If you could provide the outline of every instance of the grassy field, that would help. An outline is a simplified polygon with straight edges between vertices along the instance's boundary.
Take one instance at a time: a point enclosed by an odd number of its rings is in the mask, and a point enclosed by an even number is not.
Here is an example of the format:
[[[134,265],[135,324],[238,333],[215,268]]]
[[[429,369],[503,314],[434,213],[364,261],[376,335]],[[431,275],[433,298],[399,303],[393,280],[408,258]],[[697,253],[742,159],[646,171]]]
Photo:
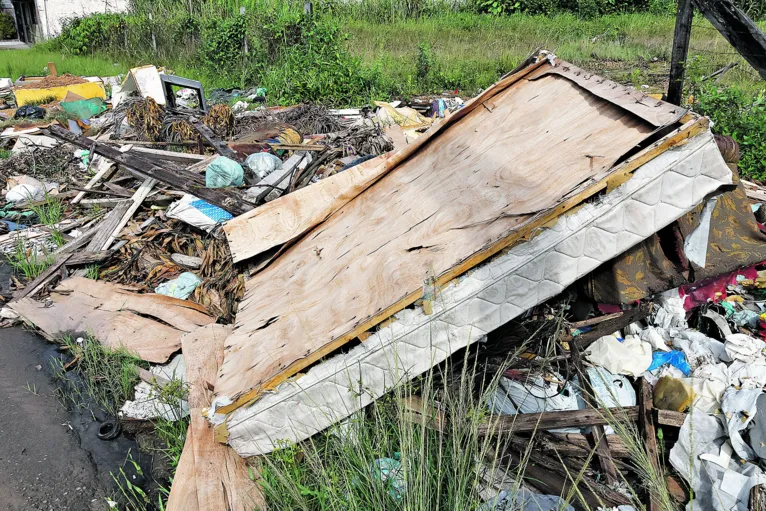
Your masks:
[[[665,90],[675,21],[672,17],[647,14],[631,14],[608,16],[586,21],[568,13],[551,17],[519,15],[500,17],[455,14],[443,17],[401,21],[385,25],[349,20],[344,23],[351,36],[349,48],[367,63],[379,65],[382,72],[394,74],[402,81],[414,75],[419,44],[423,42],[430,44],[439,70],[467,83],[474,82],[483,88],[495,81],[499,75],[511,69],[536,48],[548,49],[564,59],[589,70],[601,73],[620,82],[638,85],[650,85],[652,89]],[[739,66],[724,76],[723,83],[736,83],[751,91],[764,89],[764,82],[705,19],[695,19],[690,52],[702,72],[712,72],[731,62],[740,62]]]
[[[439,83],[445,83],[470,95],[494,82],[499,76],[509,70],[536,48],[548,49],[565,59],[594,72],[598,72],[618,81],[638,86],[647,85],[654,92],[665,90],[674,23],[673,17],[648,14],[628,14],[607,16],[586,20],[570,14],[551,16],[514,15],[502,17],[462,13],[449,13],[439,16],[385,23],[348,19],[341,20],[341,25],[349,33],[348,49],[369,67],[396,86],[391,90],[401,90],[403,95],[416,89],[418,46],[424,44],[429,46],[433,73],[439,73]],[[132,66],[150,63],[170,66],[176,73],[200,80],[209,88],[235,85],[187,64],[159,59],[141,61],[117,62],[105,55],[81,57],[52,52],[43,46],[27,50],[0,50],[0,75],[15,79],[22,74],[42,74],[48,61],[56,62],[59,72],[105,76],[123,73]],[[705,19],[695,19],[690,52],[695,73],[709,73],[731,62],[740,63],[721,80],[725,84],[736,84],[753,93],[763,90],[764,82]]]

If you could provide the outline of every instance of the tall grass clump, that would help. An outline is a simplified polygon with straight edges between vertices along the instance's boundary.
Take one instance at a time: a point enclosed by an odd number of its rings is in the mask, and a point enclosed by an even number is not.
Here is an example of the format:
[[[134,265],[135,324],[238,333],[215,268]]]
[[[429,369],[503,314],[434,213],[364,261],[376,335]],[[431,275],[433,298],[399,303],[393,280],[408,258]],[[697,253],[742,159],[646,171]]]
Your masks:
[[[114,417],[126,400],[133,398],[135,385],[139,382],[137,367],[148,368],[148,364],[122,348],[114,350],[103,345],[89,334],[79,339],[68,336],[60,340],[63,347],[73,357],[73,361],[68,365],[58,361],[53,369],[55,377],[63,382],[68,382],[65,372],[71,366],[79,377],[79,386],[75,381],[66,384],[68,391],[77,393],[84,391],[99,407]],[[74,398],[78,396],[70,396],[73,405],[81,405],[83,400]]]

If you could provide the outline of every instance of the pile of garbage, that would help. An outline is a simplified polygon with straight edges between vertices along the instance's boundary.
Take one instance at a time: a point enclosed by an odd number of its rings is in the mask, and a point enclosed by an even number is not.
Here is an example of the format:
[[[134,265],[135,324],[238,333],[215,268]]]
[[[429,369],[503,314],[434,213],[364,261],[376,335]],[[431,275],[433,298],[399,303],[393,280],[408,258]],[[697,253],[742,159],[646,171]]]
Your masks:
[[[580,70],[546,51],[468,102],[452,94],[336,110],[314,104],[270,108],[265,88],[204,92],[201,84],[150,65],[134,69],[124,78],[50,77],[9,85],[17,107],[0,111],[11,120],[0,138],[12,155],[0,163],[6,186],[0,217],[0,248],[17,272],[1,286],[3,326],[24,321],[52,341],[67,333],[87,333],[109,348],[125,348],[152,365],[116,419],[129,425],[157,419],[190,421],[168,509],[185,509],[204,494],[237,505],[263,501],[246,460],[325,431],[389,393],[392,381],[411,380],[474,349],[469,362],[480,369],[487,412],[482,434],[506,439],[495,462],[526,467],[525,478],[508,482],[485,482],[483,509],[511,509],[522,500],[547,510],[561,507],[563,495],[577,493],[571,508],[662,507],[637,463],[645,460],[674,502],[700,509],[743,510],[766,481],[760,461],[766,450],[766,228],[762,225],[766,189],[737,179],[737,143],[711,134],[707,119]],[[411,418],[448,435],[446,411],[415,398],[407,403]],[[187,398],[157,406],[159,389],[178,377],[190,390]],[[639,450],[625,433],[641,435]],[[565,106],[551,110],[551,97]]]

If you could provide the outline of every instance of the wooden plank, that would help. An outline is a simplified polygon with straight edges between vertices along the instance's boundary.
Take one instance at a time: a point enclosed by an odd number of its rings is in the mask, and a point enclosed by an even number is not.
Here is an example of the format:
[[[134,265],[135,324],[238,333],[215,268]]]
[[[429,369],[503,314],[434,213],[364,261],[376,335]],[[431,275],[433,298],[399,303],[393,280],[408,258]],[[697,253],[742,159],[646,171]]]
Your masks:
[[[555,74],[571,80],[591,93],[630,112],[656,127],[670,126],[677,122],[686,114],[687,110],[678,106],[651,97],[638,90],[626,87],[584,70],[567,62],[557,59],[558,66],[540,69],[530,74],[529,79],[534,80],[551,74]]]
[[[194,127],[205,141],[215,149],[220,155],[241,163],[241,157],[224,142],[219,139],[208,127],[197,118],[191,117],[189,120]]]
[[[658,476],[662,475],[662,469],[659,458],[654,414],[653,413],[653,391],[651,386],[646,379],[641,378],[639,393],[640,404],[639,407],[639,424],[645,444],[647,453],[650,459],[653,469]],[[649,488],[650,498],[650,511],[662,511],[662,506],[655,491]]]
[[[71,254],[60,254],[55,257],[54,263],[44,271],[37,277],[22,289],[17,291],[13,295],[13,299],[18,300],[28,296],[32,296],[50,280],[67,261],[71,256]]]
[[[104,249],[104,247],[117,226],[121,221],[126,212],[131,208],[132,201],[123,201],[115,206],[106,216],[98,226],[96,233],[87,246],[87,250],[92,251],[99,251]]]
[[[528,413],[512,415],[490,415],[477,424],[477,435],[482,436],[515,433],[524,433],[569,427],[582,427],[608,424],[607,419],[611,413],[615,418],[622,420],[636,421],[638,417],[638,406],[611,409],[607,412],[596,409],[572,410],[537,413]],[[435,410],[424,404],[419,396],[411,396],[399,402],[407,414],[407,419],[445,433],[449,431],[448,419],[440,411]]]
[[[215,319],[207,314],[205,308],[186,300],[180,300],[157,294],[140,294],[127,287],[80,277],[73,277],[62,281],[50,297],[50,307],[44,307],[38,302],[25,297],[8,305],[28,322],[34,325],[50,338],[69,333],[91,333],[104,345],[111,348],[124,347],[145,360],[154,363],[164,363],[181,347],[181,334],[196,330],[201,326],[215,323]]]
[[[646,302],[629,311],[624,311],[602,322],[597,324],[589,331],[581,334],[576,337],[568,334],[560,337],[562,342],[574,342],[580,349],[584,349],[597,340],[605,335],[609,335],[649,316],[654,308],[652,302]]]
[[[106,261],[114,253],[111,251],[100,251],[96,252],[86,251],[72,253],[66,262],[66,266],[78,266],[99,263]]]
[[[670,426],[680,428],[683,424],[688,414],[686,413],[667,410],[655,409],[657,417],[657,423],[661,425]]]
[[[544,437],[542,443],[542,448],[556,450],[563,456],[589,457],[593,449],[592,444],[586,435],[572,433],[562,434],[549,433],[548,437]],[[607,441],[610,447],[610,451],[615,458],[630,458],[632,454],[618,435],[607,435]],[[557,443],[548,442],[550,436],[550,440],[559,440]]]
[[[425,278],[436,275],[437,284],[444,284],[556,218],[594,194],[628,179],[632,171],[668,148],[705,129],[695,121],[613,169],[616,159],[655,130],[625,111],[587,94],[567,79],[553,75],[533,81],[522,81],[492,98],[493,110],[477,108],[439,136],[439,143],[429,144],[398,168],[375,183],[373,192],[362,192],[247,282],[235,329],[227,344],[227,356],[216,384],[217,395],[231,399],[232,404],[222,408],[224,414],[250,401],[421,297]],[[286,223],[294,220],[289,211],[283,212]],[[360,286],[374,290],[368,293],[355,292]]]
[[[207,156],[203,155],[188,153],[155,149],[147,147],[135,146],[130,150],[141,155],[160,159],[182,163],[188,165],[203,161],[207,159]]]
[[[679,0],[677,6],[677,10],[671,61],[670,76],[667,97],[667,102],[677,105],[681,104],[683,97],[683,85],[693,20],[693,11],[692,0]]]
[[[98,184],[102,180],[108,180],[110,175],[116,170],[116,165],[112,162],[102,157],[94,155],[90,155],[94,160],[98,157],[98,162],[96,166],[97,171],[84,187],[89,190]],[[71,202],[71,204],[77,204],[84,198],[87,192],[82,190]],[[124,153],[131,149],[131,145],[127,145],[120,148],[119,151]]]
[[[191,424],[187,434],[191,441],[186,444],[182,456],[186,456],[188,448],[193,452],[190,458],[194,460],[193,478],[186,474],[178,491],[181,495],[174,497],[176,482],[171,488],[171,500],[194,500],[187,496],[192,485],[200,509],[215,511],[246,511],[263,508],[264,500],[260,490],[250,478],[248,468],[244,460],[238,456],[234,450],[216,441],[214,429],[203,416],[203,409],[209,406],[212,395],[208,389],[209,382],[213,381],[223,357],[223,343],[231,330],[231,326],[211,324],[182,336],[182,350],[186,366],[186,380],[190,387],[188,400],[190,407]]]
[[[594,425],[591,429],[591,434],[593,438],[599,463],[607,480],[608,484],[613,485],[619,481],[616,470],[606,438],[606,434],[603,425]],[[571,345],[570,354],[574,368],[579,376],[583,392],[582,397],[586,404],[591,408],[596,408],[593,397],[595,394],[588,375],[584,370],[579,349],[576,344]]]
[[[116,224],[110,235],[104,243],[100,250],[108,250],[113,242],[117,239],[121,231],[130,220],[149,194],[152,188],[156,185],[158,181],[152,178],[147,178],[133,195],[132,202]]]
[[[197,497],[197,492],[195,476],[195,463],[194,456],[192,427],[190,424],[187,430],[186,437],[183,450],[175,473],[173,479],[171,489],[166,506],[166,511],[199,511],[200,509]]]
[[[92,149],[97,153],[118,163],[135,175],[144,179],[151,177],[169,185],[175,189],[182,190],[230,212],[235,215],[243,214],[254,207],[242,198],[242,193],[235,189],[209,189],[205,187],[204,178],[197,174],[189,172],[184,169],[174,166],[169,161],[166,165],[161,166],[149,160],[132,155],[123,154],[108,145],[94,142],[87,138],[77,135],[57,126],[52,126],[45,131],[46,134],[80,147]]]
[[[707,19],[756,71],[766,80],[766,36],[752,20],[730,0],[694,0],[694,3]]]
[[[246,260],[272,248],[295,239],[320,223],[416,152],[444,130],[458,122],[488,99],[525,78],[530,72],[549,64],[544,59],[537,63],[501,80],[442,121],[399,151],[387,153],[323,180],[311,186],[279,198],[246,214],[231,220],[224,227],[233,257],[235,262]],[[267,194],[261,193],[259,201]],[[277,182],[268,181],[269,186]]]

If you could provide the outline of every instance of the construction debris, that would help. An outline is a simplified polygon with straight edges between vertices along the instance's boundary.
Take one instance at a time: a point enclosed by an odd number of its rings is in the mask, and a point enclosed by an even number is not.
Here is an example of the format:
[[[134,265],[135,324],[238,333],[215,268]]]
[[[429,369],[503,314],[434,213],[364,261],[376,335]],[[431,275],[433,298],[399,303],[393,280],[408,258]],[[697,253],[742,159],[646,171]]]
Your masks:
[[[205,94],[200,85],[151,66],[133,69],[105,106],[70,88],[93,83],[66,76],[10,89],[22,105],[25,92],[66,86],[65,110],[77,113],[69,124],[42,119],[2,132],[3,147],[24,146],[0,165],[6,186],[0,224],[0,248],[17,271],[0,292],[5,299],[0,326],[23,320],[53,342],[65,335],[90,335],[108,348],[124,348],[152,365],[137,369],[143,380],[121,410],[123,421],[189,420],[188,433],[166,509],[250,509],[264,506],[252,458],[306,440],[372,405],[396,385],[436,371],[447,387],[467,361],[479,368],[482,414],[475,434],[498,441],[495,463],[526,468],[523,486],[484,485],[481,509],[616,507],[635,504],[631,494],[658,510],[657,495],[638,480],[634,446],[622,435],[622,424],[641,432],[647,461],[682,503],[692,491],[703,509],[746,509],[752,486],[765,484],[766,398],[766,228],[766,188],[737,178],[738,145],[730,139],[711,135],[708,119],[596,76],[543,52],[468,102],[449,94],[336,111],[313,105],[266,108],[265,89]],[[448,437],[457,418],[438,403],[413,395],[395,401],[405,419]],[[370,476],[386,483],[392,498],[401,499],[409,483],[397,475],[403,462],[385,452],[370,460]],[[164,404],[158,397],[178,376],[189,395]],[[244,104],[233,110],[222,99],[238,99]],[[579,500],[563,503],[561,496],[577,493]]]

